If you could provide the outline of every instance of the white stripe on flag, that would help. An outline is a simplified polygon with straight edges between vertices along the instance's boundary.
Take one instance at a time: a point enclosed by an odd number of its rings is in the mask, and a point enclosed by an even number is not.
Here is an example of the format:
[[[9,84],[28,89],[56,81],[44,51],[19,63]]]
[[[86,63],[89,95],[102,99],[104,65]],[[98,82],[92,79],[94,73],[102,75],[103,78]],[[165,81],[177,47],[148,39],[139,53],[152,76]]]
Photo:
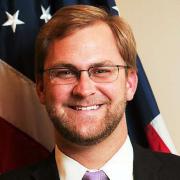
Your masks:
[[[159,115],[154,118],[151,122],[150,124],[151,124],[161,138],[169,149],[171,153],[176,154],[177,154],[176,148],[175,147],[170,136],[168,132],[162,116],[161,115],[160,113]]]

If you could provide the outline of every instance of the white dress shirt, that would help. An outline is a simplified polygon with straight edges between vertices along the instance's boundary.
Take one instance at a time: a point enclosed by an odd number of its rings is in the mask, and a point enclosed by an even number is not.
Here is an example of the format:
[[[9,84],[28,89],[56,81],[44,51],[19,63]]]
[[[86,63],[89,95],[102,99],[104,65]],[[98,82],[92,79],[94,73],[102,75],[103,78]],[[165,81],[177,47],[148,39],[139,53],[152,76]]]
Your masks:
[[[82,165],[73,159],[67,156],[60,151],[56,145],[55,152],[55,157],[59,173],[60,179],[63,180],[81,180],[84,175],[86,171],[94,171],[103,170],[109,178],[111,180],[120,180],[118,179],[127,180],[133,180],[133,148],[128,135],[125,142],[122,146],[112,158],[98,170],[91,170],[86,168]]]

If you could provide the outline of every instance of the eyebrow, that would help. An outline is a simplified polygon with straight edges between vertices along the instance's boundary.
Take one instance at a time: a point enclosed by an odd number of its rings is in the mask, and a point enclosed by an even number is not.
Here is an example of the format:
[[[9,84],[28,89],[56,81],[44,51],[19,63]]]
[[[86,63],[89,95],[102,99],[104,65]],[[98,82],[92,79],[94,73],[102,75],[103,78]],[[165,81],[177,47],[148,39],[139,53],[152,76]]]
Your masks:
[[[109,60],[104,60],[104,61],[96,63],[94,63],[91,65],[92,67],[95,66],[95,67],[100,66],[113,65],[113,63]]]
[[[63,63],[59,64],[56,64],[51,67],[52,68],[62,68],[60,67],[65,68],[77,68],[72,64],[71,64],[67,63],[69,64]]]
[[[113,63],[109,60],[103,60],[103,61],[95,63],[90,64],[89,67],[96,67],[100,66],[113,65]],[[52,68],[57,68],[61,67],[64,68],[62,67],[69,68],[73,68],[78,69],[75,65],[68,63],[58,63],[60,64],[56,64],[51,67]]]

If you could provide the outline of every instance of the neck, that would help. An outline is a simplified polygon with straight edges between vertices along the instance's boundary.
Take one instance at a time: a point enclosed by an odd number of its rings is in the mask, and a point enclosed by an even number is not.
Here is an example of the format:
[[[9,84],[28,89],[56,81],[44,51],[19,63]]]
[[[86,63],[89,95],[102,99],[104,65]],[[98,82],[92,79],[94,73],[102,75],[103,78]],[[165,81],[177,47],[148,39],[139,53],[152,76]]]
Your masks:
[[[125,117],[124,117],[119,124],[112,134],[103,141],[97,144],[89,146],[81,146],[68,142],[63,138],[56,132],[56,141],[57,145],[60,150],[61,151],[68,156],[77,161],[85,167],[89,169],[98,169],[102,167],[121,147],[124,143],[127,137],[127,127]]]

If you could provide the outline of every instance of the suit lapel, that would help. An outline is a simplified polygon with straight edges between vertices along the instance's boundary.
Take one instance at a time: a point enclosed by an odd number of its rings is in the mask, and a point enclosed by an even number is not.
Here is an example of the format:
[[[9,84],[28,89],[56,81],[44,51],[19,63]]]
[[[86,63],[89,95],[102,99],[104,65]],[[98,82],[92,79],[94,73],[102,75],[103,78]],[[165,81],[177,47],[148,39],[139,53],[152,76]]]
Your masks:
[[[32,177],[33,180],[59,180],[59,176],[55,160],[55,156],[54,152],[53,152],[48,160],[45,161],[38,165],[38,168],[33,172],[31,177]]]
[[[154,155],[151,151],[144,149],[137,145],[133,145],[134,153],[134,168],[133,172],[134,176],[134,180],[142,180],[140,179],[147,180],[158,180],[160,167],[162,166],[162,164]]]

